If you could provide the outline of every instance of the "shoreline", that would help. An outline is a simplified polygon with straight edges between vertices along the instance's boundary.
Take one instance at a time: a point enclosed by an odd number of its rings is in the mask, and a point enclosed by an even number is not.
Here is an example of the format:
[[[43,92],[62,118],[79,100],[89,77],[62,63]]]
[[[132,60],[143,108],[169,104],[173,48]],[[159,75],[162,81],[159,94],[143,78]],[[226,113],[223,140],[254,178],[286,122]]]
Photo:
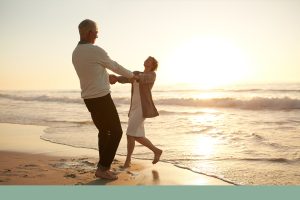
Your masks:
[[[0,123],[0,157],[0,185],[234,185],[220,179],[201,174],[182,168],[177,167],[172,164],[163,162],[159,162],[154,166],[150,160],[133,159],[131,167],[126,169],[121,167],[125,159],[123,156],[116,155],[111,169],[118,174],[119,179],[111,181],[96,178],[94,175],[98,158],[98,151],[91,149],[73,147],[54,143],[40,139],[40,137],[46,127],[43,126]]]

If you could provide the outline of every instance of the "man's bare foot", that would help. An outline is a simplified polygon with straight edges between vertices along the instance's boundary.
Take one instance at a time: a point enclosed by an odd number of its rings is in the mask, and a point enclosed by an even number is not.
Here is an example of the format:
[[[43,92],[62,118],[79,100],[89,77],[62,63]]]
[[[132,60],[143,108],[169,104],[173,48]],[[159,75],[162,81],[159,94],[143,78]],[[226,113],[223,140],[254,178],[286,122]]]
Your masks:
[[[159,149],[155,152],[154,153],[154,158],[152,163],[155,164],[158,162],[163,151]]]
[[[108,170],[102,171],[104,170],[97,169],[96,173],[95,171],[95,176],[98,178],[111,180],[115,180],[118,179],[118,176],[113,173],[112,171]]]

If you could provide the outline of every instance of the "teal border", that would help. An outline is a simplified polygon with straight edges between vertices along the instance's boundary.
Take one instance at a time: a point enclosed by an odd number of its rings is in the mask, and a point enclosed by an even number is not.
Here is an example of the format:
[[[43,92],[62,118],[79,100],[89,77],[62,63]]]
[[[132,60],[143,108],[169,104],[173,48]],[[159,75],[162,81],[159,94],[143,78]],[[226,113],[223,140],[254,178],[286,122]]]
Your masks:
[[[2,200],[28,199],[33,200],[37,199],[42,200],[57,200],[61,199],[65,200],[70,199],[74,200],[97,199],[107,199],[112,200],[116,199],[123,200],[132,200],[136,199],[141,200],[148,200],[171,199],[169,200],[206,199],[210,200],[217,199],[232,200],[236,199],[243,200],[257,200],[262,199],[279,200],[298,200],[300,197],[300,186],[0,186],[0,195]]]

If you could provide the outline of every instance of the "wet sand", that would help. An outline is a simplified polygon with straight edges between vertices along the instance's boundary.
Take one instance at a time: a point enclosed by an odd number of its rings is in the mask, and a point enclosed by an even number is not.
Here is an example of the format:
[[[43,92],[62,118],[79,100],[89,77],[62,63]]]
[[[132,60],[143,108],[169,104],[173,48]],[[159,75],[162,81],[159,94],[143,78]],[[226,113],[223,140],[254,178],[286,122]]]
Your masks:
[[[121,156],[116,156],[111,169],[117,174],[119,178],[113,181],[96,178],[94,175],[98,158],[98,153],[96,150],[81,148],[77,148],[64,145],[56,144],[39,139],[42,134],[45,127],[39,126],[0,123],[0,185],[232,185],[216,178],[192,172],[188,170],[177,167],[169,163],[159,162],[153,166],[150,160],[145,160],[133,159],[131,167],[126,169],[122,168],[125,158]]]

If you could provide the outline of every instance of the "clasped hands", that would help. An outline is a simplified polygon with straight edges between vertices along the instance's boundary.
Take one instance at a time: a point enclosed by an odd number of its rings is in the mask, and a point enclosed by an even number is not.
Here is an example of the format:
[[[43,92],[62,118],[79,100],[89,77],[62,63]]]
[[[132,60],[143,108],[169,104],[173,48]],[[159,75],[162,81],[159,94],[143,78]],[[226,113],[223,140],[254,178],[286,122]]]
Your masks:
[[[116,84],[114,83],[118,82],[118,77],[116,75],[112,74],[109,75],[109,80],[110,84]],[[134,76],[128,80],[131,82],[132,84],[135,80],[139,80],[139,72],[137,71],[135,71],[133,72]]]

